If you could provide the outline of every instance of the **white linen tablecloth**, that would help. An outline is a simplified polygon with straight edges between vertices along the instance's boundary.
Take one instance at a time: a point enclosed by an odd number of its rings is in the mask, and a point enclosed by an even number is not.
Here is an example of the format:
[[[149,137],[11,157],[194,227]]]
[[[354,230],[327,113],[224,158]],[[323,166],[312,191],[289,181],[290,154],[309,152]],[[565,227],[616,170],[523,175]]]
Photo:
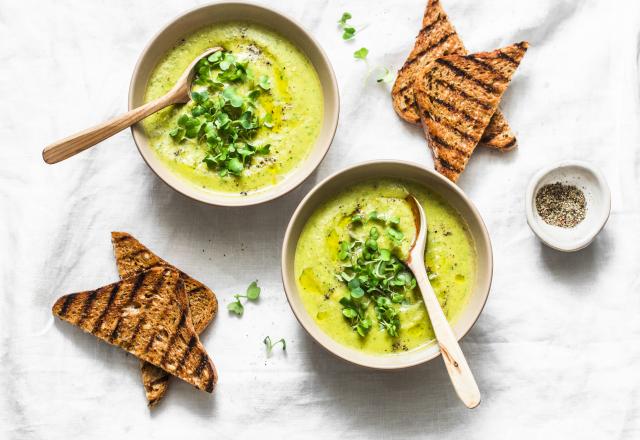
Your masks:
[[[492,291],[481,318],[462,344],[484,395],[481,407],[467,411],[456,398],[440,360],[399,373],[368,372],[332,357],[308,337],[290,312],[281,284],[279,259],[285,226],[298,202],[317,181],[347,165],[371,159],[401,158],[429,165],[433,163],[420,130],[403,123],[392,111],[388,86],[366,78],[368,67],[400,68],[419,28],[425,0],[379,1],[281,1],[271,4],[303,23],[329,54],[339,80],[342,107],[340,123],[332,148],[319,168],[299,189],[271,203],[243,210],[206,207],[178,195],[155,176],[140,159],[129,130],[66,162],[48,167],[39,157],[43,145],[125,111],[130,74],[145,43],[171,18],[200,2],[163,0],[61,1],[0,1],[0,138],[3,144],[0,165],[0,288],[0,437],[20,439],[123,438],[297,438],[630,439],[640,438],[640,131],[639,49],[640,3],[632,1],[490,0],[443,0],[445,8],[470,51],[489,50],[525,39],[532,44],[503,101],[503,110],[519,138],[519,149],[506,155],[478,148],[459,184],[480,209],[494,242],[495,268]],[[212,396],[174,379],[164,401],[151,413],[146,407],[136,359],[52,317],[50,309],[57,296],[106,284],[117,279],[109,232],[115,230],[130,231],[153,250],[214,289],[220,301],[220,314],[202,338],[221,376]],[[589,248],[573,254],[558,253],[543,246],[526,226],[523,196],[529,177],[538,169],[559,160],[579,158],[598,164],[611,184],[613,210],[608,225]],[[264,290],[259,304],[249,304],[241,320],[227,313],[226,304],[256,278]],[[360,31],[354,41],[344,43],[335,21],[347,10]],[[287,340],[286,354],[277,348],[268,359],[262,341],[266,335]],[[369,47],[368,64],[352,59],[355,48]]]

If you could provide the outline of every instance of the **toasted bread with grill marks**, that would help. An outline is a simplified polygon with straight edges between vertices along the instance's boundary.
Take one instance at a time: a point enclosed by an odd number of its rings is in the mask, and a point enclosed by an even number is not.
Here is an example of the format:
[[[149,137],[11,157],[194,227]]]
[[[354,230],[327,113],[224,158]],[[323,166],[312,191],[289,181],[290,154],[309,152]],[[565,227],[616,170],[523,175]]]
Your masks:
[[[159,367],[204,391],[212,392],[217,379],[216,370],[200,341],[194,329],[183,282],[177,270],[158,267],[95,290],[66,295],[58,299],[53,306],[54,315],[111,344],[116,345],[139,358]]]
[[[438,0],[429,0],[423,18],[422,27],[416,38],[414,47],[398,74],[392,90],[392,100],[394,108],[398,115],[406,121],[415,124],[420,123],[419,111],[415,101],[415,96],[413,84],[420,71],[430,62],[439,57],[454,54],[466,55],[467,52],[453,25]],[[511,149],[516,146],[516,139],[502,113],[498,110],[494,115],[482,136],[481,142],[487,146],[504,151]]]
[[[466,55],[450,55],[435,59],[424,68],[414,85],[424,131],[433,153],[436,170],[455,182],[463,171],[471,155],[497,108],[501,98],[528,47],[528,42],[521,42],[495,51]]]
[[[153,253],[130,234],[123,232],[112,232],[112,240],[119,276],[123,279],[133,276],[154,267],[167,267],[178,271],[185,285],[188,301],[195,330],[199,335],[203,331],[216,315],[218,306],[215,294],[206,286],[173,266]],[[166,393],[171,375],[156,366],[142,361],[141,366],[142,378],[149,407],[155,406]]]

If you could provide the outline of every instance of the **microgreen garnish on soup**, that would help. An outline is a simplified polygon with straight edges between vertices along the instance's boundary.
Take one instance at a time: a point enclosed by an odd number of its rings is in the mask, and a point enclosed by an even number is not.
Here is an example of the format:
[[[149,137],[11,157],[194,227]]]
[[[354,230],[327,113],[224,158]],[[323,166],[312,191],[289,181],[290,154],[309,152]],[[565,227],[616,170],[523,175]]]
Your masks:
[[[357,333],[364,338],[372,328],[372,320],[367,312],[372,306],[378,325],[392,337],[397,337],[401,325],[397,306],[405,301],[406,292],[416,287],[416,280],[405,265],[393,254],[392,249],[379,247],[380,232],[379,227],[384,228],[394,244],[399,246],[404,236],[397,228],[400,219],[395,216],[386,216],[373,211],[366,215],[358,213],[351,217],[350,228],[369,228],[368,233],[363,239],[351,232],[349,239],[339,242],[338,257],[341,262],[341,270],[336,276],[348,287],[349,293],[340,300],[343,315]]]
[[[248,287],[245,295],[238,294],[234,295],[235,300],[228,304],[228,310],[232,313],[242,316],[244,312],[244,306],[241,301],[241,298],[245,298],[249,301],[255,301],[259,298],[261,291],[260,287],[257,284],[257,280],[251,283]]]
[[[271,80],[266,74],[255,79],[248,61],[239,60],[229,51],[219,51],[201,60],[196,67],[196,73],[193,83],[192,95],[193,104],[190,113],[183,114],[177,121],[177,125],[169,134],[177,144],[185,139],[193,139],[206,148],[207,153],[203,160],[209,168],[215,170],[223,177],[229,175],[239,176],[244,169],[250,165],[255,155],[268,155],[271,144],[258,145],[253,142],[259,129],[270,130],[273,126],[272,115],[264,111],[260,104],[261,96],[271,89]]]

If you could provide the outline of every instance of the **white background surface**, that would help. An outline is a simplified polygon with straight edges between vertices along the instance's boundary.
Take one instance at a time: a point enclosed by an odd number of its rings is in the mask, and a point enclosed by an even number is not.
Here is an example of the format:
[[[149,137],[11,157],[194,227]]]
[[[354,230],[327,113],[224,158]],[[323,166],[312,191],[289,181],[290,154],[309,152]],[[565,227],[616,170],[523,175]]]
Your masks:
[[[495,438],[640,438],[640,181],[638,68],[640,9],[639,2],[578,1],[444,0],[444,5],[469,50],[488,50],[527,38],[532,45],[502,103],[505,114],[519,136],[519,150],[507,154],[478,150],[459,183],[481,211],[492,237],[495,256],[494,284],[485,312],[462,344],[483,393],[483,404],[471,413],[457,401],[440,360],[400,373],[369,372],[330,357],[305,334],[291,313],[281,288],[279,258],[284,229],[295,206],[316,181],[349,164],[375,158],[397,158],[432,164],[420,131],[401,122],[391,109],[388,86],[365,82],[366,64],[352,59],[355,48],[369,47],[369,64],[400,68],[419,28],[425,1],[281,1],[274,5],[300,21],[328,51],[339,81],[342,101],[340,124],[333,146],[316,174],[296,191],[272,203],[250,209],[220,209],[200,205],[181,197],[157,179],[141,160],[128,130],[76,158],[48,167],[39,158],[44,144],[125,111],[129,78],[140,51],[155,32],[176,15],[198,3],[191,1],[0,1],[0,137],[3,149],[0,164],[0,341],[0,437],[21,439],[122,438]],[[153,250],[214,289],[221,303],[220,315],[202,339],[218,368],[221,381],[212,396],[173,380],[166,399],[152,413],[146,408],[136,359],[64,323],[54,322],[49,308],[59,295],[110,283],[117,278],[108,232],[116,230],[130,231]],[[564,255],[543,247],[526,226],[523,201],[527,179],[540,167],[571,157],[599,164],[612,189],[613,212],[606,228],[590,247],[576,254]],[[259,305],[249,304],[242,319],[227,315],[226,304],[256,277],[264,289]],[[344,10],[352,11],[356,27],[366,26],[353,42],[343,43],[335,23]],[[288,350],[266,358],[262,339],[267,335],[287,338]]]

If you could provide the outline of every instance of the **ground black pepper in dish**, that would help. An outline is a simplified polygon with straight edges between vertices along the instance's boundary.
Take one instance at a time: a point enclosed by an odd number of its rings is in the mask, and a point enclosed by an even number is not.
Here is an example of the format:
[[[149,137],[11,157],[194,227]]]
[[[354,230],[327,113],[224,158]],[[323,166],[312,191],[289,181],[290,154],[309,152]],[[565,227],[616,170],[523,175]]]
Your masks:
[[[585,219],[586,213],[586,199],[582,190],[573,185],[566,185],[559,182],[545,185],[537,191],[535,199],[536,209],[541,218],[548,224],[565,228],[573,228]]]

